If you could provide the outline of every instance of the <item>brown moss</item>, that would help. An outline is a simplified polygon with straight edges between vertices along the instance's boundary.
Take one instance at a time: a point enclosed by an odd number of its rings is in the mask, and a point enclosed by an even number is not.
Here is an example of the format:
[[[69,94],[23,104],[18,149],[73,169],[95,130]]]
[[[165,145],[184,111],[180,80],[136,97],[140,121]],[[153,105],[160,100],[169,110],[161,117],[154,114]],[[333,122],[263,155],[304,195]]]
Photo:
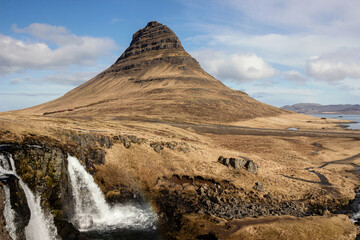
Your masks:
[[[44,180],[46,184],[47,189],[54,187],[53,186],[53,181],[51,177],[47,175],[47,176],[44,177]]]
[[[56,210],[54,210],[51,212],[54,218],[59,219],[63,219],[64,215],[62,210],[54,209]]]
[[[105,196],[107,200],[117,199],[121,197],[121,194],[119,190],[115,190],[107,192]]]
[[[50,160],[48,164],[47,175],[52,178],[54,177],[54,164],[53,160]]]
[[[41,171],[42,170],[36,170],[35,172],[35,176],[37,181],[41,180],[42,175],[43,175]]]

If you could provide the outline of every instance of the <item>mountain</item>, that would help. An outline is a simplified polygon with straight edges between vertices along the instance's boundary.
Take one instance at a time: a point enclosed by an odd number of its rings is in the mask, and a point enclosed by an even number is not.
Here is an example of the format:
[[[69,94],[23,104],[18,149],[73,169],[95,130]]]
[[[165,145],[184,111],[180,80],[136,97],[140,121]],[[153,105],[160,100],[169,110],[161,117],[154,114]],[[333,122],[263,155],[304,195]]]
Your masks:
[[[289,105],[284,106],[281,108],[299,113],[314,114],[332,113],[337,114],[360,114],[360,105],[358,104],[353,105],[349,104],[328,105],[324,105],[313,103],[297,103],[299,104]]]
[[[90,80],[55,100],[21,111],[22,113],[29,114],[61,116],[84,116],[157,120],[197,122],[232,122],[259,117],[273,116],[286,113],[286,111],[257,101],[249,97],[246,93],[229,88],[203,70],[197,61],[184,50],[179,39],[171,29],[153,20],[135,33],[129,46],[113,65]]]

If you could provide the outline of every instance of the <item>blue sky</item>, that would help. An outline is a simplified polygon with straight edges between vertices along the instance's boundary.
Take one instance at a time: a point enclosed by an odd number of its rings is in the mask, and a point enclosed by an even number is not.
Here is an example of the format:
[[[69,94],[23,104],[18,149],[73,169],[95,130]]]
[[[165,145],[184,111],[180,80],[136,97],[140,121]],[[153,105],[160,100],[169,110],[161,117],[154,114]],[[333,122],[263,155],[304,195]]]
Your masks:
[[[302,0],[199,0],[113,1],[22,1],[0,0],[0,111],[14,110],[32,106],[60,97],[68,91],[86,81],[111,65],[129,45],[133,33],[144,26],[150,21],[155,20],[167,25],[177,34],[186,50],[199,61],[204,69],[231,88],[243,90],[253,97],[263,102],[277,106],[302,102],[314,102],[324,104],[360,104],[360,13],[360,1],[356,0]]]

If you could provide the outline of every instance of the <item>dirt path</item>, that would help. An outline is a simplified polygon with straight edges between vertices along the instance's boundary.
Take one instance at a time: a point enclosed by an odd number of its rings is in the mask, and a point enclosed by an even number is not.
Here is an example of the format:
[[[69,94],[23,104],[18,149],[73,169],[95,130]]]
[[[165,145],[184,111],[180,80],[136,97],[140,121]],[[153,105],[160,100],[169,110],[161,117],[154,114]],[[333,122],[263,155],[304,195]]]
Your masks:
[[[358,154],[357,154],[347,158],[339,160],[335,160],[330,162],[328,162],[324,164],[317,168],[322,168],[328,165],[333,164],[345,164],[350,165],[355,167],[359,167],[358,165],[351,162],[352,161],[358,158],[360,158],[360,153]]]
[[[329,181],[323,174],[319,173],[314,170],[311,170],[314,168],[306,168],[306,169],[308,172],[316,174],[319,179],[319,181],[306,180],[306,179],[295,177],[290,176],[286,175],[281,175],[283,176],[290,179],[297,180],[305,182],[319,184],[323,186],[332,186],[332,185]]]
[[[332,185],[327,178],[327,177],[320,173],[314,170],[314,167],[309,167],[304,169],[311,173],[316,174],[319,179],[319,181],[313,181],[300,178],[286,175],[281,175],[283,176],[287,178],[288,178],[305,182],[319,184],[323,186],[325,188],[329,190],[330,189],[332,189]],[[326,163],[316,168],[319,168],[317,169],[323,168],[328,165],[333,164],[337,164],[350,165],[356,168],[357,171],[359,167],[357,164],[350,162],[358,158],[360,158],[360,153],[344,159],[336,160],[329,162]]]

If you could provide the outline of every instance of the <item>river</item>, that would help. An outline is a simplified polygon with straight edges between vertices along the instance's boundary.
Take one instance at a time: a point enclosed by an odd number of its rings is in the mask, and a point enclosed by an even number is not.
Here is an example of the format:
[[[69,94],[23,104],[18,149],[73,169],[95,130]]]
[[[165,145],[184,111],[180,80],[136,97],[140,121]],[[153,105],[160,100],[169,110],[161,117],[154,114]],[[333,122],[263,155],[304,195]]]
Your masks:
[[[356,115],[352,114],[353,115],[348,114],[344,115],[338,114],[311,114],[312,116],[319,117],[324,117],[330,119],[348,120],[356,122],[357,123],[346,123],[342,125],[350,126],[347,128],[349,129],[360,129],[360,115]]]

